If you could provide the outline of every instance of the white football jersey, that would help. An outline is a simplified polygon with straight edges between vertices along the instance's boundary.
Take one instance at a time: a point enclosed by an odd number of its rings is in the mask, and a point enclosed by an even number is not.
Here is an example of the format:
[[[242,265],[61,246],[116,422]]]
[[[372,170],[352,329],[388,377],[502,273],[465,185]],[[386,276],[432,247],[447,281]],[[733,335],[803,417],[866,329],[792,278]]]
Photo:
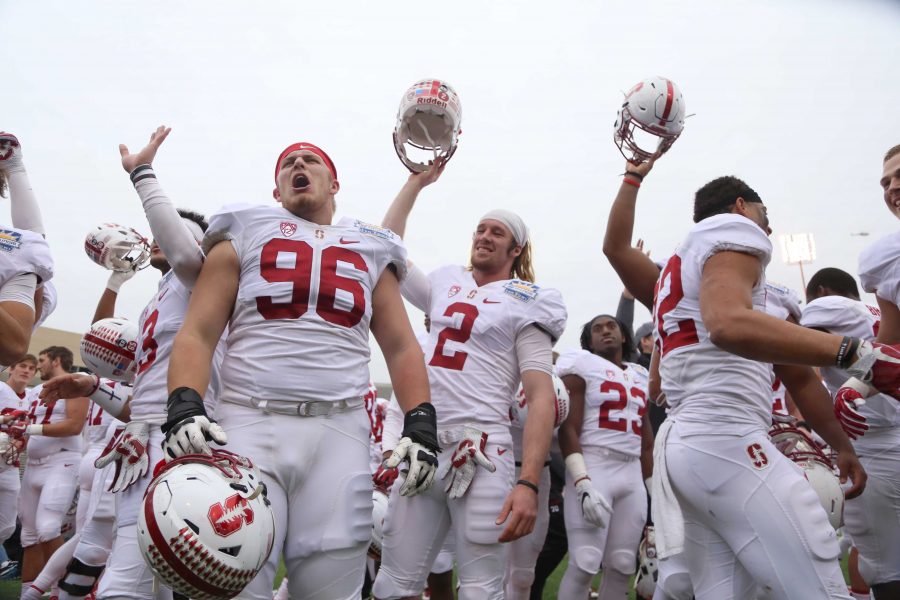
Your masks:
[[[882,238],[867,248],[860,254],[858,267],[860,280],[864,290],[900,306],[900,231]]]
[[[767,430],[771,422],[772,396],[772,365],[743,358],[720,349],[711,342],[701,317],[699,295],[702,272],[707,260],[717,252],[732,251],[756,255],[761,261],[760,277],[751,291],[754,310],[766,311],[765,269],[771,257],[772,245],[764,231],[751,220],[736,214],[722,214],[707,218],[695,225],[663,269],[658,282],[654,312],[655,339],[661,355],[660,366],[662,386],[673,415],[686,426],[696,424],[699,433],[724,424],[735,424],[728,432],[735,433],[757,429]]]
[[[35,273],[41,281],[49,281],[53,275],[53,261],[47,241],[39,234],[26,230],[21,230],[5,226],[0,226],[0,287],[14,276],[25,273]]]
[[[36,460],[63,451],[69,451],[82,452],[82,437],[80,433],[72,436],[62,437],[52,437],[37,435],[28,437],[27,452],[29,460]],[[31,424],[39,424],[44,425],[61,422],[66,419],[66,400],[60,400],[50,405],[41,404],[39,396],[43,383],[28,390],[26,394],[26,401],[29,407],[30,419]]]
[[[566,323],[566,310],[559,291],[518,280],[502,280],[478,287],[470,271],[460,266],[446,266],[429,274],[430,290],[426,311],[431,321],[430,332],[423,347],[430,384],[431,398],[436,410],[439,430],[470,424],[484,432],[508,435],[510,402],[520,381],[519,363],[515,350],[517,336],[527,326],[534,325],[547,332],[554,341],[562,334]]]
[[[137,374],[133,383],[131,406],[131,419],[162,425],[166,420],[166,404],[168,396],[167,379],[169,361],[174,340],[183,323],[190,298],[191,292],[176,276],[174,270],[169,270],[160,280],[157,293],[143,311],[138,322],[139,340],[135,356],[137,364]],[[220,367],[224,350],[223,341],[219,341],[210,371],[210,384],[204,398],[208,414],[212,415],[211,411],[220,385]]]
[[[406,274],[406,253],[399,236],[386,229],[349,218],[342,219],[335,225],[323,226],[303,220],[279,206],[237,205],[226,207],[212,217],[203,247],[207,249],[222,239],[230,239],[240,262],[240,284],[227,338],[227,350],[223,365],[223,395],[233,394],[267,400],[336,401],[364,397],[369,383],[369,325],[372,314],[372,293],[383,271],[392,265],[401,280]]]
[[[20,398],[12,388],[4,382],[0,382],[0,415],[4,415],[17,410],[26,410],[30,408],[26,401],[26,395]],[[8,465],[4,460],[0,460],[0,473],[15,467]]]
[[[601,447],[632,456],[640,456],[643,417],[647,410],[647,386],[649,374],[646,369],[637,364],[625,363],[625,370],[601,357],[582,349],[563,352],[556,362],[556,373],[560,378],[571,374],[579,377],[585,381],[585,399],[584,416],[580,436],[582,448]]]
[[[812,301],[805,308],[800,322],[802,326],[823,330],[837,335],[857,337],[866,340],[873,340],[877,334],[881,314],[879,308],[851,299],[840,296],[827,296]],[[859,411],[865,418],[871,433],[873,429],[894,427],[900,424],[900,403],[883,394],[878,394],[866,399],[865,403],[860,406]],[[822,367],[821,372],[825,384],[833,397],[849,376],[846,372],[836,367]],[[863,443],[872,437],[869,432],[857,441]]]
[[[766,292],[765,309],[767,313],[781,320],[787,320],[790,316],[794,321],[799,323],[801,316],[800,298],[796,292],[790,288],[766,281]],[[771,374],[772,384],[772,414],[788,415],[788,410],[786,398],[787,390],[783,382],[775,374],[773,369]]]

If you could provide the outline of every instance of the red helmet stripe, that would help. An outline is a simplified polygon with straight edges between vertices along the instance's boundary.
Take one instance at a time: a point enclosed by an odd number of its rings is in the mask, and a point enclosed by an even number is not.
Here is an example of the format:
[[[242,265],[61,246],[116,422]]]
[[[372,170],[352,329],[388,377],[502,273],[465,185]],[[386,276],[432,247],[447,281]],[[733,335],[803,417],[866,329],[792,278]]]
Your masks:
[[[96,345],[102,348],[110,351],[117,355],[129,360],[134,360],[136,354],[113,343],[107,341],[89,332],[85,334],[84,339],[85,341]]]
[[[672,82],[667,79],[666,82],[666,103],[663,114],[660,120],[660,125],[664,125],[668,119],[671,112],[672,107],[674,99],[674,87]]]

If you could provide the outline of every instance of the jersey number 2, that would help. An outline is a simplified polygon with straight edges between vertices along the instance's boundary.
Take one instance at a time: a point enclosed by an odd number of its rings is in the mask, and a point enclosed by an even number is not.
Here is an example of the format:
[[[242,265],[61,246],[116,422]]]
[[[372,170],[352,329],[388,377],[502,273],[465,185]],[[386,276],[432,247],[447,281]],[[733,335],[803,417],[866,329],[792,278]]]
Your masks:
[[[455,351],[449,355],[444,355],[444,348],[447,341],[453,341],[463,344],[470,338],[475,321],[479,314],[477,307],[473,305],[461,302],[457,302],[447,306],[443,316],[450,317],[456,314],[463,314],[463,320],[458,328],[447,327],[441,331],[432,357],[428,364],[432,366],[461,371],[468,357],[468,353],[461,351]]]

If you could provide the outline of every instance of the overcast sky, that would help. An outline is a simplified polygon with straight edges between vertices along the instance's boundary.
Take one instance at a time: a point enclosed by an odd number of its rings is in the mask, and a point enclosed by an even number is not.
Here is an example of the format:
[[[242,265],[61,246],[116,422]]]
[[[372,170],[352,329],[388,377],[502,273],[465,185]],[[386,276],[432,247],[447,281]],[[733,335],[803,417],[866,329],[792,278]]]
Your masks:
[[[612,141],[612,125],[624,90],[652,74],[670,77],[681,87],[690,117],[682,136],[641,187],[636,231],[656,258],[667,258],[691,225],[692,193],[711,178],[726,174],[739,175],[758,191],[768,206],[776,249],[778,233],[813,232],[819,258],[806,268],[807,277],[821,267],[837,266],[854,273],[859,250],[899,226],[884,206],[878,184],[884,150],[900,141],[900,34],[900,3],[883,0],[747,0],[534,2],[458,1],[453,3],[160,1],[54,2],[0,0],[0,39],[4,40],[0,129],[18,134],[31,180],[42,205],[62,303],[46,325],[74,331],[85,331],[108,274],[88,260],[82,249],[85,233],[99,222],[115,221],[150,234],[136,194],[119,162],[118,143],[139,149],[159,123],[174,127],[154,163],[160,181],[176,205],[210,213],[227,202],[271,203],[272,173],[279,151],[299,139],[321,145],[335,161],[341,180],[337,214],[378,222],[407,175],[390,144],[398,103],[406,88],[420,78],[446,78],[461,96],[463,119],[459,149],[440,182],[424,191],[409,223],[407,242],[411,258],[426,269],[467,261],[471,233],[483,212],[500,206],[520,213],[532,229],[538,283],[561,289],[569,308],[570,324],[558,347],[576,346],[580,325],[595,314],[614,311],[622,286],[601,253],[603,228],[625,164]],[[121,290],[118,314],[134,319],[154,292],[158,273],[147,268]],[[800,289],[799,269],[785,266],[777,249],[768,278]],[[371,369],[376,380],[386,381],[386,369],[376,348]],[[649,317],[639,310],[636,325]],[[0,222],[10,222],[4,205]]]

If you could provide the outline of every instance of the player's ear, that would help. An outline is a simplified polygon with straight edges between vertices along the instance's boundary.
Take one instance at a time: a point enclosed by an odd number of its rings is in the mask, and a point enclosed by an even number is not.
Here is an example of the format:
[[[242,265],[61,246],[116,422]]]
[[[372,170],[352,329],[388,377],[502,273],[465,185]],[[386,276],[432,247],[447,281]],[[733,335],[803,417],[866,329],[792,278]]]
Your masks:
[[[280,202],[280,194],[277,188],[278,187],[274,188],[272,194],[274,199],[278,202]]]
[[[511,252],[512,256],[516,257],[520,256],[524,249],[524,247],[519,245],[515,245]]]
[[[340,185],[338,181],[334,179],[332,179],[330,190],[331,194],[334,195],[339,192],[340,186]]]

